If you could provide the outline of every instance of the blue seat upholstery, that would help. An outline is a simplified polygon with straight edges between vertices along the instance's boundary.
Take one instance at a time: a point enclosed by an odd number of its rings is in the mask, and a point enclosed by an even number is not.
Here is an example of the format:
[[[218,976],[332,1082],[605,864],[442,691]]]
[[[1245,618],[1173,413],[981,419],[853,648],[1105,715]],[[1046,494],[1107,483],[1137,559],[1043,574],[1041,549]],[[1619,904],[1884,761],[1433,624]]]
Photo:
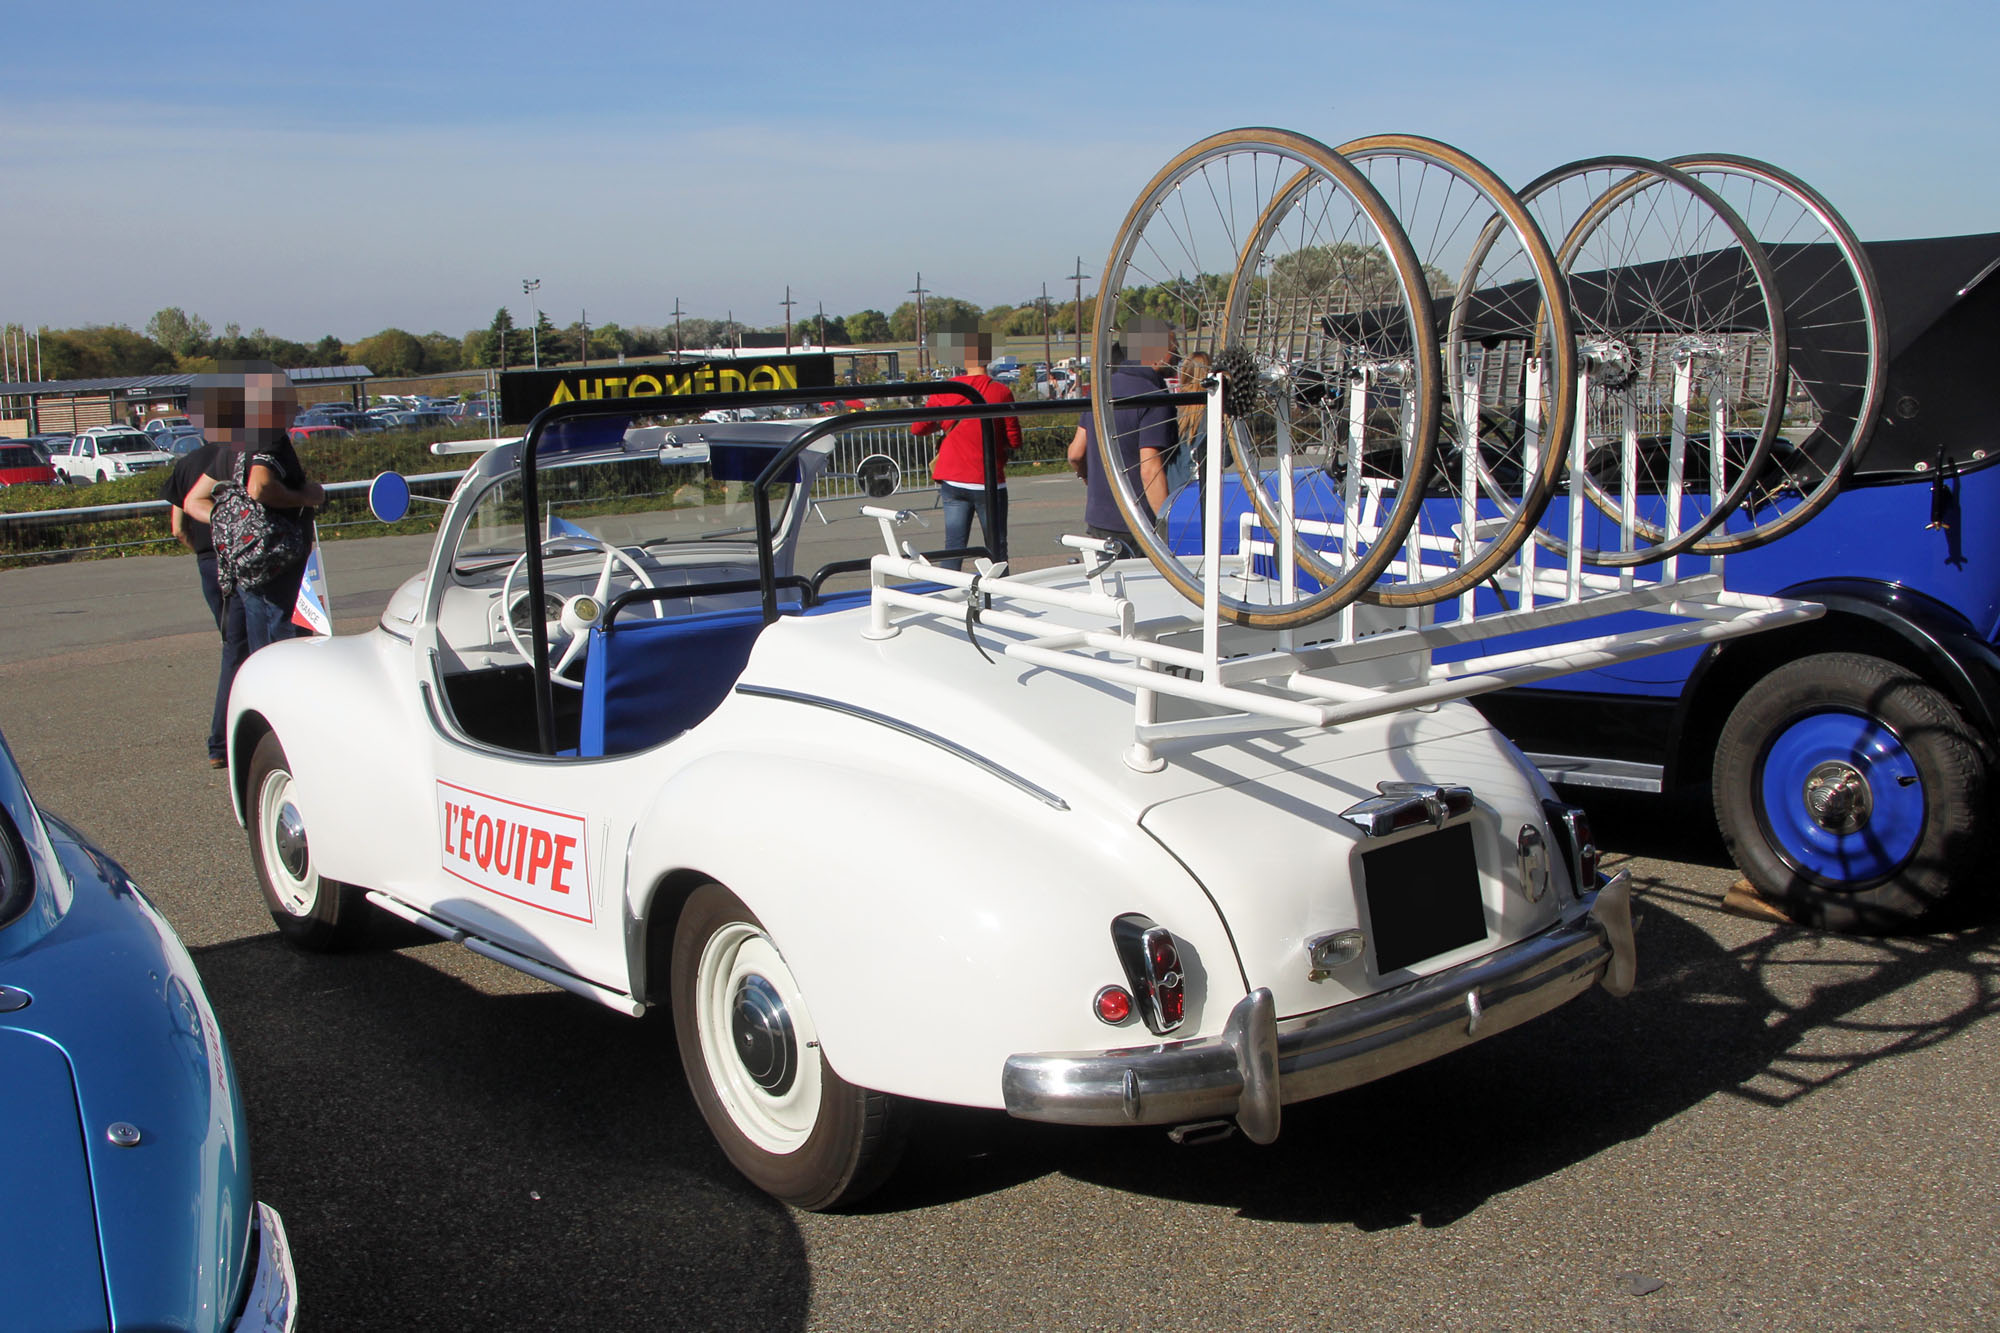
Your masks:
[[[656,619],[620,619],[607,630],[602,626],[592,629],[584,679],[579,754],[586,757],[632,753],[661,743],[701,722],[727,697],[741,673],[764,624],[761,609],[754,607]]]

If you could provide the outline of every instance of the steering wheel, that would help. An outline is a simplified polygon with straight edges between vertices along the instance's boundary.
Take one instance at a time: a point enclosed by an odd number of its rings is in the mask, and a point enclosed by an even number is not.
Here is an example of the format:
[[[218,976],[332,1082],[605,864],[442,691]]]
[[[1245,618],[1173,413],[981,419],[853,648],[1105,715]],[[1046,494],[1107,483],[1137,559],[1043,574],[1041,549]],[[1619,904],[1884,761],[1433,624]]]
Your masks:
[[[570,533],[547,538],[542,544],[544,560],[560,552],[573,552],[579,547],[604,551],[604,560],[592,592],[563,599],[555,621],[545,622],[549,641],[549,676],[552,682],[581,691],[584,681],[565,674],[567,667],[582,658],[590,629],[602,620],[613,594],[614,569],[622,564],[632,587],[655,587],[644,567],[623,549],[590,535]],[[517,612],[515,586],[527,563],[526,552],[512,564],[503,584],[501,602],[503,621],[511,645],[526,661],[533,661],[532,645],[526,641],[526,616]],[[528,610],[524,593],[519,610]]]

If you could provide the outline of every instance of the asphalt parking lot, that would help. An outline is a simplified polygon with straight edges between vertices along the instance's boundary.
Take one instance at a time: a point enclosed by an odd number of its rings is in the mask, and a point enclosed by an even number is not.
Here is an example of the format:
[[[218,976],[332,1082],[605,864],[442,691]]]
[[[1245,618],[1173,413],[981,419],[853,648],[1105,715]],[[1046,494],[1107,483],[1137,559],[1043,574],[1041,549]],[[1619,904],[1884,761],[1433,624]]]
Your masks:
[[[709,1139],[682,1080],[667,1017],[627,1020],[442,943],[384,928],[373,950],[310,956],[281,945],[263,913],[223,778],[201,759],[216,648],[189,561],[149,558],[0,572],[0,722],[39,800],[96,838],[159,902],[195,955],[230,1040],[248,1100],[258,1194],[286,1217],[298,1264],[305,1329],[661,1329],[1148,1328],[1814,1330],[1991,1329],[2000,1319],[2000,926],[1902,941],[1845,939],[1723,914],[1719,899],[1734,876],[1701,809],[1638,799],[1594,803],[1601,839],[1639,883],[1640,988],[1622,1002],[1594,993],[1552,1016],[1435,1063],[1330,1100],[1288,1108],[1278,1143],[1176,1148],[1159,1131],[1067,1131],[950,1109],[928,1114],[902,1173],[860,1213],[826,1217],[790,1212],[741,1182]],[[328,547],[337,620],[358,631],[429,545],[398,537]],[[1054,477],[1015,492],[1017,548],[1075,509],[1074,482]]]

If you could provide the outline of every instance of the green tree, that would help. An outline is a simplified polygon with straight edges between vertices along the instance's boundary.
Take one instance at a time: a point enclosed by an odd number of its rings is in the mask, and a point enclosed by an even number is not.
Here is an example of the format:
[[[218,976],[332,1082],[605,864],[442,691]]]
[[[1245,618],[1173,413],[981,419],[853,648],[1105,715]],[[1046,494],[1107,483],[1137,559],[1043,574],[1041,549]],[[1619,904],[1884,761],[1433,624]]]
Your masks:
[[[958,298],[946,296],[932,296],[924,303],[924,333],[958,324],[977,324],[982,312],[979,306]],[[912,301],[903,303],[889,316],[890,336],[896,340],[912,341],[918,336],[916,303]]]
[[[509,310],[503,306],[497,312],[482,339],[475,365],[482,367],[518,368],[529,363],[529,332],[517,327]]]
[[[176,370],[176,360],[170,351],[153,340],[122,325],[92,325],[77,329],[44,332],[41,343],[46,376],[50,379],[87,379],[165,373]]]
[[[542,365],[547,366],[575,358],[574,341],[553,325],[546,312],[539,312],[535,326],[531,350],[531,357],[538,355]]]
[[[411,375],[427,369],[424,345],[417,337],[401,329],[391,327],[360,341],[345,350],[354,363],[366,365],[377,375]]]
[[[423,352],[423,366],[427,372],[439,372],[465,369],[472,364],[465,354],[463,340],[435,330],[419,337]]]
[[[888,317],[882,312],[873,308],[862,310],[846,317],[845,323],[849,338],[855,343],[876,343],[888,341],[893,337]]]
[[[158,311],[149,319],[145,328],[145,335],[178,358],[197,355],[211,337],[211,326],[198,315],[192,315],[178,307],[169,307]]]

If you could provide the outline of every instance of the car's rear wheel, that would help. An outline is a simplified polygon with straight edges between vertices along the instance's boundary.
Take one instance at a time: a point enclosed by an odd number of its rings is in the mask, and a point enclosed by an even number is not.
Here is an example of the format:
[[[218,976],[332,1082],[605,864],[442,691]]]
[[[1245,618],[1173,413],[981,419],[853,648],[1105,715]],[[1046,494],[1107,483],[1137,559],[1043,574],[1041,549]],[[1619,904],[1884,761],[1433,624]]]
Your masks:
[[[1757,889],[1808,923],[1832,929],[1884,932],[1931,924],[1985,880],[1983,860],[1993,840],[1989,767],[1975,738],[1948,700],[1917,676],[1896,664],[1863,654],[1829,653],[1799,659],[1772,672],[1746,692],[1725,725],[1715,759],[1714,790],[1718,820],[1732,856]]]
[[[364,895],[355,887],[320,875],[315,865],[287,756],[275,734],[267,734],[257,743],[251,761],[247,791],[249,838],[260,889],[278,931],[295,945],[314,950],[345,948],[358,940],[366,924],[367,906]]]
[[[851,1085],[838,1075],[825,1058],[802,990],[769,934],[744,904],[719,884],[698,887],[683,907],[674,937],[670,984],[677,1039],[690,1088],[706,1122],[732,1163],[759,1188],[796,1207],[818,1211],[853,1203],[878,1187],[894,1168],[906,1136],[909,1106],[899,1098]]]

